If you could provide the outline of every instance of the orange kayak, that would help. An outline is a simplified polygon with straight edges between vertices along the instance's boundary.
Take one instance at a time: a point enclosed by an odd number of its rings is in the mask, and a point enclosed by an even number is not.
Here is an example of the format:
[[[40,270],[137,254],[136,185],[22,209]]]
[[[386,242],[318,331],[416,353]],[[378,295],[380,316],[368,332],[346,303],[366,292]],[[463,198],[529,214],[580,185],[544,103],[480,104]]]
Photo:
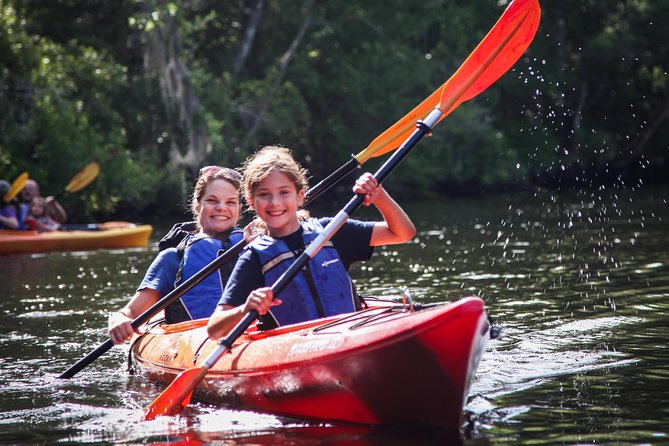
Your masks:
[[[0,230],[0,254],[14,254],[56,251],[88,250],[102,248],[146,247],[153,228],[149,225],[136,225],[131,222],[111,222],[81,226],[89,228],[84,230],[61,230],[49,232]]]
[[[462,423],[463,409],[470,386],[489,335],[489,324],[482,300],[476,297],[467,297],[451,303],[416,305],[412,310],[399,305],[384,305],[354,313],[291,325],[268,331],[247,331],[211,369],[195,392],[194,397],[212,403],[300,418],[370,424],[395,423],[425,424],[458,429]],[[131,348],[132,366],[150,380],[168,384],[183,370],[200,365],[217,345],[206,336],[206,319],[177,324],[156,326],[135,340]]]

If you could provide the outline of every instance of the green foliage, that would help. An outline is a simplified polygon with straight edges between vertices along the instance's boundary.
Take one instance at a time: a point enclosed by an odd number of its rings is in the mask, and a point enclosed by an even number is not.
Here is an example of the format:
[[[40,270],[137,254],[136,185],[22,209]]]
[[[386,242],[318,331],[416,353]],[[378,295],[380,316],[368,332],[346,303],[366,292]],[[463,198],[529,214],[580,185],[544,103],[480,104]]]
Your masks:
[[[62,198],[75,220],[184,210],[194,174],[200,165],[216,163],[235,166],[260,145],[279,144],[291,147],[317,180],[327,175],[426,97],[454,73],[503,12],[507,2],[415,1],[410,0],[325,2],[265,0],[253,38],[247,34],[257,1],[179,0],[121,0],[114,2],[75,0],[4,0],[0,5],[0,176],[11,179],[24,170],[40,182],[45,193],[57,193],[79,169],[95,159],[103,168],[98,180],[82,191]],[[602,179],[605,172],[615,181],[621,173],[659,179],[669,160],[667,53],[669,4],[644,0],[542,2],[542,20],[538,34],[525,56],[498,82],[449,116],[403,165],[403,174],[392,180],[397,195],[473,193],[534,182],[564,184],[583,176]],[[164,56],[185,66],[184,90],[168,101],[161,86],[166,74],[147,62]],[[206,152],[198,158],[182,160],[194,138],[193,125],[206,128]],[[179,110],[188,110],[191,128],[174,119]],[[308,16],[310,25],[298,43],[295,39]],[[239,56],[244,43],[249,43],[246,59]],[[375,159],[365,168],[371,170],[383,160]],[[169,41],[179,46],[158,46]]]

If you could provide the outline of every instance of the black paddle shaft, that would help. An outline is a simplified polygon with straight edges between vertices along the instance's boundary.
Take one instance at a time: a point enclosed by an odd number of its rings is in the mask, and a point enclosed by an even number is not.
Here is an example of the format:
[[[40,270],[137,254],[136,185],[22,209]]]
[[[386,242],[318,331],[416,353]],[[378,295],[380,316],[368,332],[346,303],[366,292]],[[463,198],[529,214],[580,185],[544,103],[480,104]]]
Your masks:
[[[357,168],[361,167],[361,165],[356,158],[352,155],[350,160],[344,164],[334,172],[313,187],[309,189],[305,195],[305,202],[308,203],[312,197],[314,198],[326,191]]]
[[[322,247],[343,225],[350,216],[362,206],[365,196],[357,193],[348,203],[333,219],[324,229],[322,233],[307,247],[271,287],[275,298],[315,255]],[[410,152],[424,136],[431,134],[431,128],[424,122],[419,120],[416,126],[417,128],[412,134],[379,169],[374,176],[380,185],[386,178]],[[231,349],[232,345],[259,316],[256,310],[252,310],[246,314],[238,324],[230,331],[226,337],[220,340],[219,344]]]

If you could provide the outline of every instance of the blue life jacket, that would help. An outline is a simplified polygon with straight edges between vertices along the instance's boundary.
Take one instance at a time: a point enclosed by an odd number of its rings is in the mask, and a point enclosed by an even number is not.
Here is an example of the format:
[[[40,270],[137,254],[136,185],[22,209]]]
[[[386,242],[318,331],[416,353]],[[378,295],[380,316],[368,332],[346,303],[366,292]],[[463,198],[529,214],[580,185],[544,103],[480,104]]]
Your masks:
[[[213,313],[220,298],[224,287],[234,267],[235,261],[230,261],[220,267],[217,274],[210,274],[187,292],[177,301],[168,306],[165,311],[166,321],[170,324],[184,321],[209,317]],[[244,238],[242,229],[234,229],[226,241],[222,242],[215,238],[203,235],[194,235],[188,237],[177,247],[177,251],[183,254],[175,282],[175,288],[197,273],[219,256]]]
[[[277,297],[281,300],[282,304],[271,308],[267,315],[271,315],[277,325],[285,325],[355,311],[356,298],[352,288],[352,283],[344,265],[332,243],[328,241]],[[271,286],[289,267],[300,253],[293,253],[284,242],[267,236],[262,236],[255,239],[248,247],[259,255],[266,286]],[[302,223],[304,245],[309,245],[324,229],[315,218]]]

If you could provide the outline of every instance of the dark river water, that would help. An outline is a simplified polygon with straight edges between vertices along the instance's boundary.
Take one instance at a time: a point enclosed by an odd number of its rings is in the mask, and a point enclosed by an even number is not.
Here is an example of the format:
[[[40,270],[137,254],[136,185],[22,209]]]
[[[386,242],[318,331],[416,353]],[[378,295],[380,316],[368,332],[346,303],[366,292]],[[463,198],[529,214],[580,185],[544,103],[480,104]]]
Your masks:
[[[221,409],[195,402],[178,417],[163,417],[147,423],[142,420],[143,411],[161,389],[127,373],[127,347],[116,347],[68,381],[55,378],[106,338],[106,314],[127,302],[155,253],[155,248],[13,256],[0,256],[4,292],[0,304],[0,437],[1,444],[151,444],[396,445],[462,444],[466,445],[617,444],[669,444],[669,244],[667,190],[642,187],[635,190],[618,189],[557,193],[543,190],[475,199],[434,201],[405,206],[419,228],[413,243],[378,249],[372,261],[351,271],[362,293],[398,296],[407,287],[418,302],[453,300],[466,295],[482,296],[492,317],[504,328],[501,337],[488,343],[465,409],[468,423],[457,433],[417,427],[378,427],[317,424],[256,413]],[[399,358],[397,367],[412,367]],[[396,386],[411,386],[411,382],[398,382]]]

